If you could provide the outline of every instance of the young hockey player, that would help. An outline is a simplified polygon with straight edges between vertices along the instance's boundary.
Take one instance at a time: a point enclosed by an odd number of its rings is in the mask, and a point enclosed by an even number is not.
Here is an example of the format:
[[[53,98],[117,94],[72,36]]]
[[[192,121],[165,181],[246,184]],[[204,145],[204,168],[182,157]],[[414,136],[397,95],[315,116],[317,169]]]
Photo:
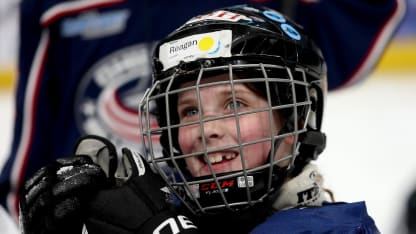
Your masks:
[[[157,45],[153,58],[153,83],[140,102],[140,128],[148,155],[147,160],[125,148],[116,170],[117,151],[109,141],[101,137],[89,136],[82,138],[77,144],[74,157],[61,159],[37,172],[26,184],[21,201],[21,220],[24,233],[78,233],[84,223],[88,233],[325,233],[379,233],[373,221],[367,213],[364,202],[350,203],[333,203],[323,186],[323,177],[312,163],[325,148],[326,137],[321,128],[327,87],[325,62],[319,49],[301,27],[278,12],[268,8],[239,5],[218,10],[193,18],[168,36]],[[163,155],[156,154],[158,146],[163,147]],[[157,124],[152,120],[151,115],[157,115]]]

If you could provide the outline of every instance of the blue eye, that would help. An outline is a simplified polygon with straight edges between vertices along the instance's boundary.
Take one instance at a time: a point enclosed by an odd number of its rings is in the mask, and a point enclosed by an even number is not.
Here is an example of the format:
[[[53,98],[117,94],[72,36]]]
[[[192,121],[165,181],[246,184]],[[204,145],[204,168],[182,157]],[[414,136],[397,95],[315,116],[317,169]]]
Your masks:
[[[237,105],[235,106],[234,107],[234,102],[230,101],[232,102],[229,102],[227,106],[229,106],[227,107],[233,110],[241,108],[246,106],[243,102],[236,100],[235,104]]]
[[[187,109],[183,112],[185,117],[191,117],[198,114],[198,109],[194,108],[191,108]]]

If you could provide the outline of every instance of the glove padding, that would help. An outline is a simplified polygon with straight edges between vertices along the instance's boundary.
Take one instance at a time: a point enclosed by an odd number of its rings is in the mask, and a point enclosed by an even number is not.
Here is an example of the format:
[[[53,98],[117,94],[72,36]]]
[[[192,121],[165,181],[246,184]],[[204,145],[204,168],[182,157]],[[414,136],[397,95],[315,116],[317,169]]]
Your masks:
[[[37,171],[26,183],[21,194],[20,203],[20,225],[23,233],[29,234],[42,233],[46,234],[51,233],[80,233],[82,228],[85,204],[89,201],[94,194],[108,185],[111,180],[107,178],[106,174],[114,173],[116,165],[116,154],[114,146],[106,139],[96,136],[89,136],[79,140],[75,148],[75,153],[78,156],[59,159]],[[98,165],[93,162],[105,162],[105,166]]]
[[[80,233],[83,225],[85,223],[89,234],[100,233],[151,233],[164,230],[173,233],[197,233],[197,229],[185,216],[177,215],[169,201],[169,197],[164,182],[161,177],[153,172],[147,162],[143,160],[139,154],[133,154],[129,149],[122,149],[123,156],[118,167],[115,146],[105,139],[97,136],[88,136],[81,139],[76,146],[75,157],[59,159],[53,163],[41,169],[26,182],[21,199],[21,214],[20,218],[23,233],[37,234],[62,233]]]
[[[121,163],[117,170],[116,179],[125,181],[124,185],[100,191],[89,204],[88,211],[89,216],[86,221],[86,226],[89,234],[113,234],[152,233],[159,230],[168,231],[165,233],[198,233],[196,227],[185,216],[179,215],[174,211],[169,194],[166,189],[165,183],[161,177],[153,172],[147,162],[137,153],[133,153],[128,149],[124,148]]]
[[[25,183],[24,189],[20,203],[21,215],[20,217],[23,233],[80,233],[82,226],[82,205],[90,199],[93,192],[101,189],[105,186],[106,180],[105,172],[99,166],[93,163],[91,159],[87,156],[78,156],[70,158],[62,158],[47,166],[42,168],[32,177]]]

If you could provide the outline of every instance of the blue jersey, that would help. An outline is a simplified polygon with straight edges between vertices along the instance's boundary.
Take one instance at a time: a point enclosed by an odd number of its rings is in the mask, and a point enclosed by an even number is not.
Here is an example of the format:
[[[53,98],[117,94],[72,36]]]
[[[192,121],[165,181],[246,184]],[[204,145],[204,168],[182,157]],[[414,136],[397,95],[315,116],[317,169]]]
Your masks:
[[[194,16],[216,8],[243,3],[259,3],[280,10],[282,1],[262,0],[192,1],[178,0],[173,2],[166,0],[149,1],[125,0],[23,0],[20,9],[20,24],[19,73],[16,95],[15,124],[11,149],[0,178],[0,202],[16,216],[18,204],[18,191],[25,180],[41,167],[57,158],[72,155],[72,148],[76,140],[83,134],[96,134],[108,138],[120,146],[126,146],[135,150],[140,150],[137,106],[140,97],[150,84],[151,63],[150,58],[154,43]],[[403,15],[403,0],[373,1],[351,0],[299,1],[292,12],[296,21],[303,25],[322,49],[328,65],[328,84],[330,89],[340,88],[360,80],[371,70],[395,30]],[[158,124],[155,118],[153,124]]]
[[[255,228],[251,233],[256,234],[285,233],[334,233],[357,234],[375,234],[380,233],[375,224],[374,221],[367,213],[366,207],[364,202],[359,202],[355,203],[329,203],[321,207],[306,208],[298,209],[291,209],[278,212],[273,215],[264,222]]]

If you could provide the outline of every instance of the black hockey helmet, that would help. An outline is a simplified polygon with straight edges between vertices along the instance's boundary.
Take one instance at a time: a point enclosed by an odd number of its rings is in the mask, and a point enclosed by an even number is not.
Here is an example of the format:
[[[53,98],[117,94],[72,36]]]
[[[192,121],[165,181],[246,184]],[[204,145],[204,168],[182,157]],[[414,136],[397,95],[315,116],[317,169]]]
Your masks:
[[[169,35],[157,45],[153,58],[153,84],[140,103],[140,124],[145,146],[148,151],[150,160],[180,200],[194,213],[214,213],[225,210],[238,211],[265,201],[274,199],[283,180],[289,175],[301,170],[311,160],[316,159],[325,147],[325,135],[320,131],[326,94],[326,64],[319,49],[301,27],[277,11],[268,8],[246,5],[239,5],[220,9],[193,18]],[[190,154],[183,154],[178,143],[178,129],[182,127],[176,109],[178,93],[192,89],[201,89],[201,80],[219,74],[229,74],[228,79],[222,83],[229,84],[238,83],[251,84],[268,101],[270,113],[277,111],[284,115],[285,122],[283,127],[279,132],[268,139],[271,143],[269,160],[259,168],[244,168],[240,171],[216,174],[208,161],[212,176],[192,177],[184,165],[184,157],[208,157],[212,149]],[[292,153],[280,161],[273,158],[283,138],[289,135],[294,136],[296,140],[292,148]],[[160,136],[160,142],[164,156],[156,155],[158,142],[154,142],[155,136]],[[158,117],[158,128],[152,127],[150,115],[153,111]],[[179,86],[188,81],[195,81],[195,85],[184,89]],[[202,119],[200,114],[200,119],[192,124],[200,124],[202,132],[206,121]],[[236,112],[232,117],[238,119],[240,115]],[[215,82],[207,85],[217,85],[221,82]]]

